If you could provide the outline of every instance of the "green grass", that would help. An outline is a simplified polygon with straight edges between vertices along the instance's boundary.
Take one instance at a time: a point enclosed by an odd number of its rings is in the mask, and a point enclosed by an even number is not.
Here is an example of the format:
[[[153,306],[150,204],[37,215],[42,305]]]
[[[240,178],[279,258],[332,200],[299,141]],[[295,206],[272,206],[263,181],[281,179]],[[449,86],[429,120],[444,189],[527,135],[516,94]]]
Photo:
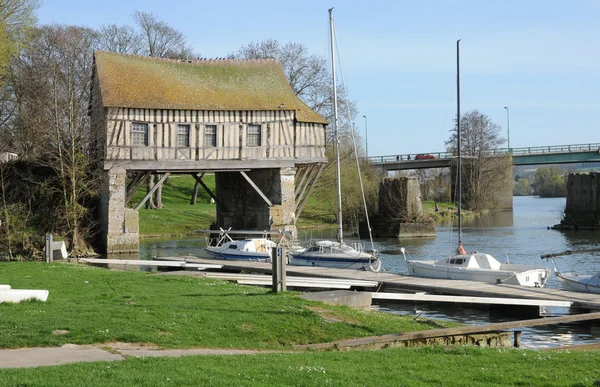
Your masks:
[[[222,281],[173,275],[164,276],[141,272],[121,272],[86,266],[61,263],[31,263],[2,263],[2,283],[7,283],[16,289],[49,289],[48,302],[33,301],[16,304],[0,303],[0,348],[11,348],[45,346],[59,346],[67,343],[86,344],[111,342],[152,343],[165,348],[187,348],[196,347],[221,348],[290,349],[293,345],[335,341],[339,339],[430,329],[430,324],[384,313],[359,311],[350,308],[326,306],[299,298],[293,293],[274,294],[263,288],[237,285]],[[318,305],[326,314],[340,321],[329,323],[317,312],[308,307]],[[52,334],[56,330],[67,330],[67,335]]]
[[[179,386],[186,385],[202,386],[392,386],[595,386],[594,382],[600,378],[599,368],[600,352],[543,352],[516,350],[496,350],[473,348],[434,348],[392,349],[373,351],[269,354],[228,356],[194,356],[178,358],[131,358],[120,362],[102,363],[86,363],[28,369],[10,369],[0,370],[0,386]]]
[[[216,220],[216,204],[210,204],[210,195],[201,187],[199,188],[197,201],[195,205],[190,205],[191,198],[195,181],[192,176],[184,175],[172,175],[163,186],[162,197],[164,208],[158,209],[148,209],[144,207],[139,210],[139,217],[140,235],[144,236],[176,236],[193,234],[195,230],[208,229],[210,224]],[[320,199],[313,195],[309,199],[305,207],[301,218],[298,223],[298,228],[316,228],[323,225],[329,226],[335,222],[334,212],[327,208]],[[143,186],[135,195],[131,202],[133,207],[140,202],[147,193]],[[203,180],[210,189],[215,193],[215,176],[208,173]]]
[[[199,229],[207,229],[216,217],[216,204],[210,204],[210,197],[203,187],[199,187],[196,205],[190,205],[195,181],[192,176],[184,175],[174,175],[169,177],[167,183],[163,185],[162,198],[164,208],[158,209],[149,209],[143,208],[139,210],[140,235],[179,235],[190,234]],[[135,195],[131,203],[138,204],[146,194],[146,190],[142,187]],[[215,186],[214,175],[206,175],[203,180],[213,191]]]

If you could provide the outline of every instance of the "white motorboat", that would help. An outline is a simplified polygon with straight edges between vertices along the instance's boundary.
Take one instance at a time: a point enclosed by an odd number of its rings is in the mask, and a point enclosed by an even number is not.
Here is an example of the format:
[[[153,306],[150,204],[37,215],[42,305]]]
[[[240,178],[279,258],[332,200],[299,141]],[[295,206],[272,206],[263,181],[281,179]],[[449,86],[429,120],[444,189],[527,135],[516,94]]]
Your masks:
[[[208,246],[203,249],[200,255],[206,258],[216,259],[239,260],[262,262],[270,262],[271,260],[270,252],[272,247],[277,247],[276,243],[268,239],[262,238],[251,238],[253,239],[234,240],[228,241],[216,246]]]
[[[542,259],[551,259],[554,267],[554,273],[565,289],[571,291],[600,294],[600,272],[595,274],[580,274],[573,272],[561,272],[558,268],[554,259],[556,257],[566,255],[571,255],[575,253],[596,252],[600,251],[600,249],[588,249],[586,250],[572,251],[568,250],[564,252],[544,255],[541,256]]]
[[[287,233],[278,231],[256,231],[248,230],[240,231],[224,230],[221,228],[218,230],[199,230],[196,232],[202,232],[211,234],[206,239],[207,246],[199,253],[200,257],[213,259],[240,260],[259,262],[271,262],[271,249],[280,245],[285,245]],[[246,236],[254,234],[261,236],[256,238],[247,237],[243,239],[235,240],[229,235],[240,234]],[[280,235],[280,239],[279,244],[269,239],[268,236],[273,234]]]
[[[381,263],[373,247],[372,253],[364,252],[362,245],[356,244],[350,245],[343,242],[343,232],[340,169],[340,156],[338,136],[339,129],[338,118],[338,110],[335,55],[335,44],[332,12],[333,8],[330,8],[329,14],[332,66],[333,92],[334,120],[334,140],[336,160],[337,202],[337,218],[338,222],[337,233],[337,241],[327,241],[319,240],[310,242],[308,247],[304,249],[292,250],[289,255],[289,262],[293,265],[312,266],[379,271],[381,268]],[[359,169],[359,177],[362,189],[362,180]],[[363,202],[365,202],[364,195],[363,190]]]
[[[461,154],[460,95],[459,40],[457,44],[457,154],[457,173],[458,233],[458,246],[455,255],[439,260],[419,260],[407,259],[405,249],[401,249],[405,259],[409,275],[431,278],[466,280],[491,283],[508,284],[537,287],[543,287],[549,275],[549,270],[545,267],[540,267],[531,265],[507,264],[501,263],[489,254],[476,252],[466,253],[462,243],[461,186]]]
[[[474,252],[469,254],[460,254],[436,261],[434,260],[421,261],[417,260],[406,260],[408,270],[410,275],[432,278],[463,280],[477,281],[481,282],[516,285],[536,287],[543,287],[550,274],[548,269],[530,265],[511,264],[507,263],[501,263],[489,254]],[[405,250],[401,249],[402,253],[405,254]]]

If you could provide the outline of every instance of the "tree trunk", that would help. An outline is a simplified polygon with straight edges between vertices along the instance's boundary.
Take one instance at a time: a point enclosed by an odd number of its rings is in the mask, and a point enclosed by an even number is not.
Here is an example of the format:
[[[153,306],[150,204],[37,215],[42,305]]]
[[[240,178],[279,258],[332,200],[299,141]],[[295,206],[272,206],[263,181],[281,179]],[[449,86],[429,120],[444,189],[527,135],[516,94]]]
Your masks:
[[[198,181],[196,181],[194,187],[190,203],[190,205],[195,205],[197,200],[197,197],[200,185]]]
[[[155,197],[156,201],[155,202],[156,208],[164,208],[164,206],[162,203],[162,191],[163,183],[161,183],[155,192]],[[155,183],[156,183],[160,180],[161,176],[162,175],[158,174],[154,176]]]
[[[149,199],[146,202],[146,209],[156,209],[156,206],[154,200],[154,195],[151,195]],[[147,180],[147,193],[151,191],[155,184],[153,175]]]

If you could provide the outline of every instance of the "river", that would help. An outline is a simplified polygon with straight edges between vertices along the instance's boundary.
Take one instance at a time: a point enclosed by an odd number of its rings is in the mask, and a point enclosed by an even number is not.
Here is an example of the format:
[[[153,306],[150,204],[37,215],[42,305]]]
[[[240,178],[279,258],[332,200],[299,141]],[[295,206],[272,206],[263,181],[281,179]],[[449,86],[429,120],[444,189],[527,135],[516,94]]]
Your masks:
[[[485,252],[503,262],[508,258],[511,263],[540,265],[552,268],[552,264],[540,259],[540,254],[597,247],[600,242],[600,232],[584,231],[559,231],[547,229],[553,225],[559,223],[565,206],[565,198],[513,197],[513,212],[496,212],[465,220],[462,239],[466,250]],[[456,229],[449,224],[439,224],[437,228],[437,237],[425,239],[384,239],[375,241],[375,248],[381,252],[382,268],[391,273],[406,274],[406,267],[399,248],[404,247],[413,259],[438,259],[453,252],[457,243]],[[454,305],[398,303],[385,302],[377,304],[373,307],[391,313],[412,315],[419,314],[424,318],[450,320],[469,324],[508,321],[515,317],[492,315],[487,308],[476,308]],[[538,348],[568,344],[577,344],[600,340],[600,324],[581,323],[523,329],[522,346],[528,348]],[[140,259],[149,259],[155,256],[172,256],[193,255],[203,246],[203,240],[197,239],[160,240],[143,240],[140,245]],[[600,271],[600,253],[566,256],[556,260],[561,271],[574,270],[584,275]],[[300,237],[312,236],[322,238],[331,238],[336,235],[329,230],[317,230],[310,232],[301,232]],[[569,313],[568,308],[546,308],[544,314],[549,316]],[[559,283],[553,275],[547,282],[546,287],[561,288]]]

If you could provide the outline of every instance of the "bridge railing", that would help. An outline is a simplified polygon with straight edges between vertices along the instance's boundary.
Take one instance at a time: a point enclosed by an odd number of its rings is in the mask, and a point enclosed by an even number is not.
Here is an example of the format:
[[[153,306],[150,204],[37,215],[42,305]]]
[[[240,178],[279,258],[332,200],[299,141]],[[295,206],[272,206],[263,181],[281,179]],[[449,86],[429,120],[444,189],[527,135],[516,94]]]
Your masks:
[[[591,143],[589,144],[555,145],[549,146],[526,147],[516,148],[500,148],[491,150],[489,154],[496,155],[505,155],[509,154],[513,156],[517,155],[527,155],[555,153],[584,152],[591,151],[600,153],[600,143]],[[438,159],[443,159],[455,157],[455,154],[448,152],[430,152],[428,153],[418,153],[391,155],[379,156],[371,156],[367,159],[372,163],[386,163],[411,161],[415,160],[417,155],[431,155]]]
[[[401,154],[395,155],[375,156],[371,156],[367,158],[371,163],[381,163],[400,162],[404,162],[408,161],[419,160],[415,157],[420,154],[425,156],[429,155],[433,156],[437,159],[441,159],[450,158],[456,156],[451,153],[447,152],[431,152],[427,153],[419,153]]]

